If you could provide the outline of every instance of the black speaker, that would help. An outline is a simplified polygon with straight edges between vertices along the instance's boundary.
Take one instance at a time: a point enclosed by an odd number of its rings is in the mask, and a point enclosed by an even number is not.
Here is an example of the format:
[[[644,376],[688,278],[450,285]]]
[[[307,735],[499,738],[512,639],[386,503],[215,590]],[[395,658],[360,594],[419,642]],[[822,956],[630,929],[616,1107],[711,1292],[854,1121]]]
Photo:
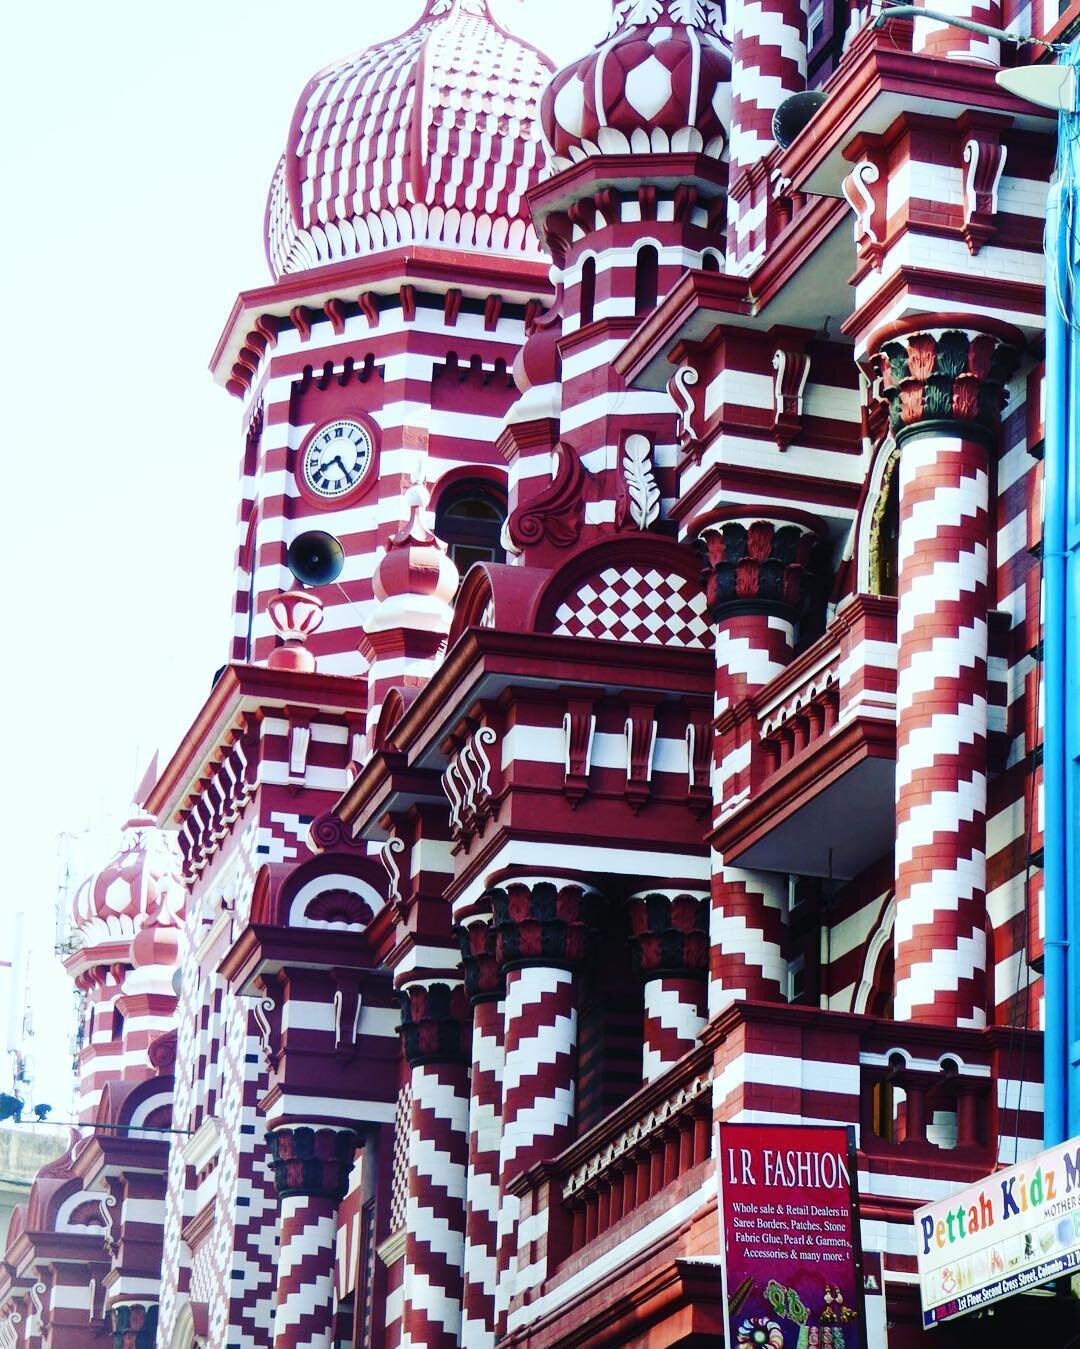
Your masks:
[[[344,550],[338,539],[325,531],[308,531],[296,538],[290,546],[287,555],[287,566],[294,577],[304,586],[317,587],[332,584],[341,574],[345,558]]]
[[[826,94],[816,90],[802,92],[789,97],[777,107],[772,120],[772,135],[781,149],[787,149],[813,118],[826,99]]]

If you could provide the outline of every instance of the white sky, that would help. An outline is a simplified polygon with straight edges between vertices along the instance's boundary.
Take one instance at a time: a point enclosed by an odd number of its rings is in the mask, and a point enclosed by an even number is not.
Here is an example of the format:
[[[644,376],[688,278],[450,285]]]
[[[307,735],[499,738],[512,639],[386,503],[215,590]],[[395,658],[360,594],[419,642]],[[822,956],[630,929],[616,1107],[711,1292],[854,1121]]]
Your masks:
[[[0,461],[4,468],[2,556],[5,562],[0,801],[0,961],[10,959],[15,912],[25,910],[33,944],[31,990],[38,1099],[53,1101],[57,1119],[69,1109],[66,1036],[71,987],[51,956],[58,834],[94,832],[73,847],[76,871],[96,865],[154,747],[171,751],[203,700],[214,670],[226,659],[241,405],[211,383],[206,364],[237,291],[267,281],[261,229],[266,192],[297,98],[310,74],[334,60],[411,25],[421,0],[363,0],[328,10],[304,0],[188,0],[174,7],[137,0],[51,0],[10,7],[0,56],[0,112],[6,132],[0,158],[0,250],[5,315],[0,323]],[[611,0],[492,0],[502,19],[564,64],[603,36]],[[8,976],[0,967],[0,1037],[4,1032]],[[10,1088],[8,1065],[0,1061],[0,1091]]]

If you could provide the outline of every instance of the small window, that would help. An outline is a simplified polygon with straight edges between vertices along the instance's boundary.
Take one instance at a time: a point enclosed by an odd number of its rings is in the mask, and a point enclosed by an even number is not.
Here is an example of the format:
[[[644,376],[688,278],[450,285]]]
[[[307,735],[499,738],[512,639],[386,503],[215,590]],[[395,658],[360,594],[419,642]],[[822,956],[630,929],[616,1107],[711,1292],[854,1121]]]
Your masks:
[[[585,326],[594,322],[596,283],[596,260],[591,257],[586,259],[582,267],[579,309],[581,326]]]
[[[500,538],[507,513],[506,498],[493,484],[476,482],[463,482],[448,489],[437,503],[435,533],[447,545],[449,554],[462,578],[475,562],[502,562],[506,559]]]
[[[720,273],[720,261],[718,255],[712,252],[708,252],[704,254],[702,262],[702,271],[709,273]]]
[[[808,1001],[808,988],[806,964],[805,957],[800,957],[790,962],[788,968],[788,986],[787,990],[788,1002],[794,1004],[800,1004]]]
[[[124,1032],[125,1020],[124,1016],[119,1010],[114,1008],[112,1020],[112,1041],[117,1042],[122,1041]]]
[[[657,306],[659,286],[659,258],[657,249],[651,245],[646,245],[638,251],[636,263],[635,308],[635,316],[645,315]]]

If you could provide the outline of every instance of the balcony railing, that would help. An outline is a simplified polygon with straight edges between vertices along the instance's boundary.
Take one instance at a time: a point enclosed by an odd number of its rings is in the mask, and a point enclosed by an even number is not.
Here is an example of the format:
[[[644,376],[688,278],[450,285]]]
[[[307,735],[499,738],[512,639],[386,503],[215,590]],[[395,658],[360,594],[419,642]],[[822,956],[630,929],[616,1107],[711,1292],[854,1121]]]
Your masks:
[[[826,633],[758,694],[726,710],[717,720],[717,844],[729,862],[792,873],[851,877],[888,848],[891,839],[896,707],[896,600],[859,594],[843,606]],[[824,845],[808,857],[807,840],[825,841],[828,832],[818,825],[817,815],[861,819],[861,829],[827,841],[834,851],[830,864]]]
[[[650,1083],[560,1157],[555,1174],[561,1183],[562,1201],[569,1218],[569,1244],[566,1254],[572,1254],[637,1210],[710,1155],[711,1081],[711,1054],[697,1050],[663,1078],[660,1092]]]

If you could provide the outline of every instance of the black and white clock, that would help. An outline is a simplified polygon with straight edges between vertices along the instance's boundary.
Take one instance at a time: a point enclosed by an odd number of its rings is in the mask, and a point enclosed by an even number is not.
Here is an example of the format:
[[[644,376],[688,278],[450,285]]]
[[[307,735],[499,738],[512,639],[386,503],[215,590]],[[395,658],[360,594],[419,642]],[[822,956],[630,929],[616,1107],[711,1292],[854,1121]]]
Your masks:
[[[371,427],[354,418],[343,418],[326,423],[314,431],[301,450],[299,476],[302,487],[320,502],[336,502],[355,493],[367,479],[374,465],[376,454],[375,438]]]

